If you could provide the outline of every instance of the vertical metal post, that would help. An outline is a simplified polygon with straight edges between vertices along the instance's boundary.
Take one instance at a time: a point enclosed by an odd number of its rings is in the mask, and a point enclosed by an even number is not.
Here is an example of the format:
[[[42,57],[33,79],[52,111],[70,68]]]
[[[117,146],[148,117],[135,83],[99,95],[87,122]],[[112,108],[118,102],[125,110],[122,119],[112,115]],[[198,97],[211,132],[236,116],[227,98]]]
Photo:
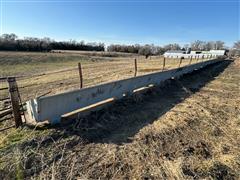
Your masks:
[[[19,102],[18,89],[15,77],[9,77],[7,78],[9,89],[9,93],[12,106],[13,115],[15,122],[15,127],[17,128],[22,125],[22,121],[21,117],[20,108]]]
[[[83,86],[83,81],[82,72],[81,63],[78,63],[79,74],[80,82],[80,90]]]
[[[134,77],[136,77],[137,73],[137,59],[135,57],[134,62],[135,68]]]
[[[165,67],[165,60],[166,62],[165,56],[163,60],[163,64],[162,71],[163,71]]]

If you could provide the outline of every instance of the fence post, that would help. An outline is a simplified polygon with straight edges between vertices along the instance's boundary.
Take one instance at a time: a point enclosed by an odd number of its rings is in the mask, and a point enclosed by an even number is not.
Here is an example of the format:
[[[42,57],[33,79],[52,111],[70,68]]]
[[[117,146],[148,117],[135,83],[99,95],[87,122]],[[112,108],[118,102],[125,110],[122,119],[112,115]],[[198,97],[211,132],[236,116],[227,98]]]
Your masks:
[[[81,63],[79,61],[78,66],[79,71],[80,85],[80,90],[83,86],[83,81],[82,72]]]
[[[137,73],[137,59],[135,57],[134,62],[135,68],[134,77],[136,77]]]
[[[191,64],[192,60],[192,56],[191,55],[189,64]]]
[[[17,128],[22,125],[22,122],[20,110],[19,99],[18,88],[15,77],[9,77],[7,78],[9,89],[9,93],[12,106],[13,115],[15,122],[15,127]]]
[[[163,64],[162,71],[163,71],[165,67],[165,59],[166,61],[165,56],[163,60]]]
[[[179,66],[177,67],[180,67],[182,62],[183,57],[181,57],[179,62]]]

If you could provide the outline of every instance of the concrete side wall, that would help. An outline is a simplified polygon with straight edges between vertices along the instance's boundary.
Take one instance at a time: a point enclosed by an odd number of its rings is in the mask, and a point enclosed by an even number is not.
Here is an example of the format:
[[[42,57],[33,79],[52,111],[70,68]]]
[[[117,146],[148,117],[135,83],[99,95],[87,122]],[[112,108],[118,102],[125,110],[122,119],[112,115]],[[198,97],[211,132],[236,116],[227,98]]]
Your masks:
[[[110,98],[114,98],[118,99],[123,97],[123,94],[128,93],[133,93],[133,90],[153,84],[157,85],[164,81],[173,77],[178,77],[184,74],[189,73],[197,69],[203,68],[204,66],[218,62],[220,60],[210,60],[208,61],[202,62],[184,67],[166,71],[162,72],[158,72],[136,77],[108,83],[91,87],[59,94],[51,96],[40,97],[40,98],[28,101],[27,103],[28,115],[38,122],[47,120],[54,124],[55,123],[60,123],[61,115],[75,110]]]

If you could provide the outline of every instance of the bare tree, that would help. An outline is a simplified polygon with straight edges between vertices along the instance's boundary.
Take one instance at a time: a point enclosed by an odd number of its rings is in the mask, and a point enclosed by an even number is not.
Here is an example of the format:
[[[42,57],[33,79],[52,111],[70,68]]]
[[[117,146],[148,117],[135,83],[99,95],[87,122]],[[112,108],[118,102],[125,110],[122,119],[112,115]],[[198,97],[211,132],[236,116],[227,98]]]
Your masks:
[[[215,44],[216,44],[216,48],[214,49],[219,50],[224,49],[224,44],[226,44],[222,41],[216,41]]]
[[[234,43],[233,47],[230,49],[229,54],[231,56],[240,56],[240,40],[238,40],[238,41]]]
[[[166,51],[169,50],[181,50],[181,48],[179,44],[175,43],[173,44],[169,44],[164,46],[164,48]]]
[[[233,48],[240,50],[240,41],[239,39],[236,43],[235,41]]]
[[[205,50],[210,51],[208,50],[215,49],[215,42],[214,41],[210,41],[206,43],[205,46]]]
[[[188,44],[186,44],[182,47],[186,50],[191,46]]]
[[[205,46],[206,43],[203,41],[197,40],[191,43],[191,49],[196,51],[197,50],[204,50]]]
[[[7,41],[14,41],[18,38],[17,35],[16,35],[13,33],[9,34],[4,34],[0,37],[3,39]]]
[[[143,46],[140,48],[138,53],[142,55],[145,55],[146,57],[146,58],[153,53],[151,51],[151,46],[150,45],[146,45],[144,46]]]

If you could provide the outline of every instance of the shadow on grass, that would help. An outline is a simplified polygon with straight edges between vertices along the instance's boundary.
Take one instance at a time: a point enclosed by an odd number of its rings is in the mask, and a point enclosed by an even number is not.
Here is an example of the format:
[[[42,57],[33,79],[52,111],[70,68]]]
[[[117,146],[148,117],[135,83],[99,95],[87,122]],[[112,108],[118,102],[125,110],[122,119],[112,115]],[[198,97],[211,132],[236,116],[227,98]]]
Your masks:
[[[170,79],[160,86],[151,88],[144,92],[135,94],[132,96],[117,101],[112,105],[99,111],[93,112],[89,115],[83,118],[79,119],[68,125],[54,127],[54,130],[49,139],[46,139],[45,142],[42,142],[42,146],[48,146],[53,142],[52,139],[55,141],[59,139],[73,137],[68,143],[69,148],[73,147],[83,141],[86,143],[110,143],[119,144],[131,142],[131,138],[144,127],[158,119],[177,104],[180,103],[194,93],[198,92],[201,88],[220,74],[232,61],[230,60],[225,60],[213,65],[210,65],[205,68],[183,76],[179,79]]]

